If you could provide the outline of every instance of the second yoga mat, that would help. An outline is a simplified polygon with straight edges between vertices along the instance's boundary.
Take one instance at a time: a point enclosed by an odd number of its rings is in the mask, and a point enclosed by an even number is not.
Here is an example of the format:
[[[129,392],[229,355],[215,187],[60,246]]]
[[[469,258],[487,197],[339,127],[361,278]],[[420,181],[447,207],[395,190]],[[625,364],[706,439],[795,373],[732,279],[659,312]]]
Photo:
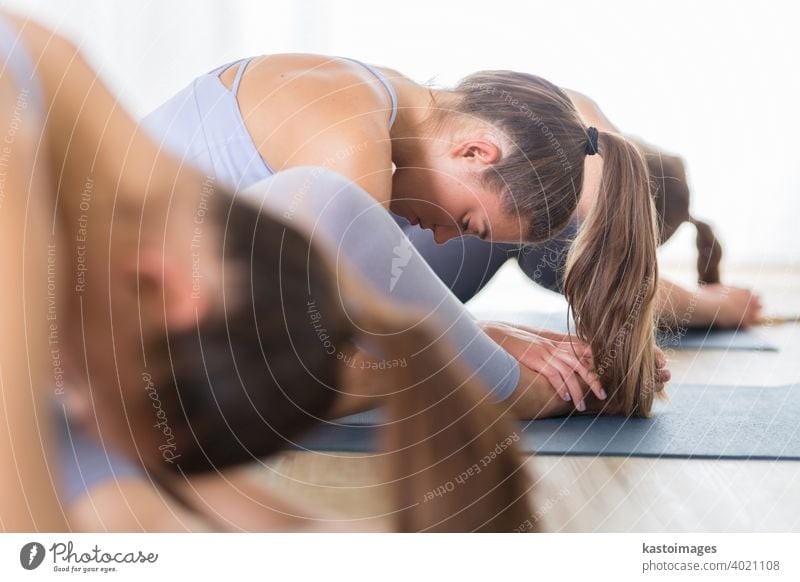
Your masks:
[[[682,333],[672,332],[660,335],[658,342],[660,347],[681,350],[697,349],[722,350],[777,351],[777,347],[762,337],[757,331],[749,330],[728,330],[691,328],[685,329]],[[509,311],[484,311],[474,313],[480,319],[504,321],[528,326],[534,328],[564,333],[568,331],[568,320],[565,312],[557,312],[545,313],[526,311],[515,312]],[[574,323],[570,323],[570,327],[574,332]]]

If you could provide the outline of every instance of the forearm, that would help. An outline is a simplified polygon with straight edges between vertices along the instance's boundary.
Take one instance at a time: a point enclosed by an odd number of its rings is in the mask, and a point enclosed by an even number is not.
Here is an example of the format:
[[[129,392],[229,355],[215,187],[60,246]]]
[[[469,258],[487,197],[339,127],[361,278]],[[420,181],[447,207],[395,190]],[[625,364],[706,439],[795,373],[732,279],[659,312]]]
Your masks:
[[[371,360],[364,352],[356,351],[342,366],[343,381],[335,404],[329,415],[330,418],[337,418],[378,407],[382,399],[393,395],[383,393],[385,388],[386,371],[377,370],[368,364]],[[517,364],[519,371],[519,379],[512,393],[497,405],[509,411],[514,416],[521,419],[542,418],[562,415],[571,411],[572,405],[559,397],[548,380],[542,375]]]
[[[35,170],[36,150],[40,128],[29,113],[15,111],[16,88],[6,83],[8,76],[0,79],[0,103],[9,115],[13,110],[21,116],[15,142],[8,146],[9,156],[4,178],[5,194],[0,209],[0,270],[5,276],[0,292],[0,420],[0,527],[6,531],[64,531],[65,524],[54,489],[50,455],[52,442],[48,402],[48,370],[53,370],[47,334],[55,323],[48,309],[48,234],[41,218],[51,215],[43,204],[41,194],[48,187],[41,173]]]
[[[28,360],[23,353],[15,355],[3,341],[0,345],[4,355],[0,360],[2,367],[2,398],[0,402],[0,416],[3,420],[0,432],[0,459],[3,469],[0,473],[0,523],[4,532],[63,531],[67,528],[56,495],[51,454],[52,437],[49,428],[49,411],[42,391],[45,387],[37,382],[43,378],[37,374],[29,374],[27,366],[47,366],[46,362],[39,360]],[[3,330],[3,334],[12,334],[17,326],[10,326]],[[14,341],[19,342],[23,335],[15,335]]]
[[[88,492],[67,504],[67,512],[70,529],[79,532],[210,532],[215,530],[211,522],[195,512],[189,510],[148,479],[143,476],[139,478],[128,478],[107,480],[92,487]]]
[[[656,297],[656,311],[662,324],[673,327],[684,327],[709,325],[713,323],[717,311],[715,306],[697,290],[691,291],[665,279],[659,278]]]
[[[560,398],[548,380],[541,374],[520,366],[520,374],[519,381],[514,391],[509,398],[499,404],[508,408],[512,415],[521,419],[537,419],[565,415],[575,408],[569,403]]]
[[[301,506],[266,484],[263,476],[258,476],[251,466],[242,466],[215,473],[194,475],[182,480],[175,486],[184,502],[207,522],[213,524],[216,531],[250,532],[322,531],[335,528],[337,516],[324,513],[322,509],[316,511],[310,510],[307,502]]]

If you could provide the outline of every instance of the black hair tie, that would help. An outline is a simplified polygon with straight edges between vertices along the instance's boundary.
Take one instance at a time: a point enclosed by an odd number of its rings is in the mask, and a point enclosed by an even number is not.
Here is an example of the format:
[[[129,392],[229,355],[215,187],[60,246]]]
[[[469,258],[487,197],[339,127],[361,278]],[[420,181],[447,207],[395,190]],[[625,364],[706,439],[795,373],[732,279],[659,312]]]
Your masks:
[[[598,139],[599,131],[594,127],[589,127],[587,131],[588,135],[588,139],[585,150],[586,155],[594,155],[598,153]]]

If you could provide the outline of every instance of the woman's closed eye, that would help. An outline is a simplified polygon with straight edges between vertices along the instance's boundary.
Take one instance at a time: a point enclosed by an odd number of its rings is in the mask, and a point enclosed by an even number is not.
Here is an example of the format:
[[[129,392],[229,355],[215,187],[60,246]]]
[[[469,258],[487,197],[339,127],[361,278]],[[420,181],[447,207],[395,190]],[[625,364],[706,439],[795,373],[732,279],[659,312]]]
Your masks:
[[[470,234],[478,237],[482,240],[486,240],[488,235],[485,230],[481,232],[471,229],[471,223],[470,219],[466,219],[462,221],[461,228],[463,234],[468,235]]]

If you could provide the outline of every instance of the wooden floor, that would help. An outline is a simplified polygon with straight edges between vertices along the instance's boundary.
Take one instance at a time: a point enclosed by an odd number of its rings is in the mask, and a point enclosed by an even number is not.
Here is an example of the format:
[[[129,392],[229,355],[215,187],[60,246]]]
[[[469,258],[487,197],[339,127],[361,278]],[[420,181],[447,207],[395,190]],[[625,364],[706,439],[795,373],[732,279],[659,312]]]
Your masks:
[[[638,458],[530,457],[526,463],[536,481],[534,502],[545,530],[557,532],[721,532],[800,531],[800,462],[780,461],[722,461]],[[386,495],[382,489],[378,459],[356,454],[293,452],[284,454],[258,470],[267,481],[288,495],[357,520],[382,514],[386,509]],[[691,351],[675,352],[670,364],[674,382],[743,385],[781,385],[800,382],[800,324],[787,324],[762,328],[758,331],[781,347],[778,353],[758,352]],[[769,313],[800,314],[800,269],[754,269],[730,274],[733,282],[746,280],[762,292]],[[509,285],[498,283],[495,290],[487,289],[476,301],[489,301],[503,299],[497,289],[509,290]]]

